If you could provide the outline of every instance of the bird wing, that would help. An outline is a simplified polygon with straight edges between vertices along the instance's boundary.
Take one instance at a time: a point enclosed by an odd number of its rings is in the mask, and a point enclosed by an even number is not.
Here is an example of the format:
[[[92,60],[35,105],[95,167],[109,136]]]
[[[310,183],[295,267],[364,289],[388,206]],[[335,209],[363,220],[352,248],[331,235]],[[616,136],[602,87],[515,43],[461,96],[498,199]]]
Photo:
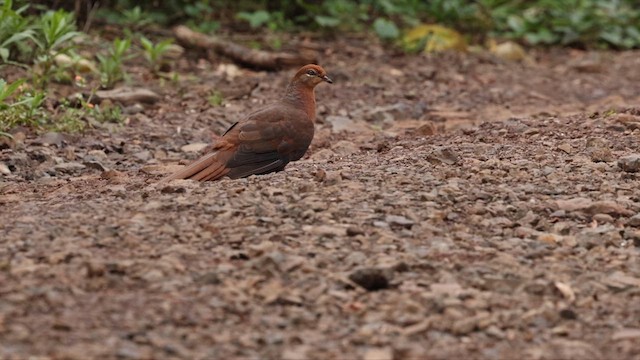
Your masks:
[[[306,133],[298,128],[300,123],[304,123],[305,113],[294,108],[279,106],[271,106],[250,115],[228,131],[229,141],[236,144],[235,151],[227,163],[229,170],[228,176],[232,178],[239,178],[254,174],[262,174],[283,169],[291,159],[290,155],[300,143],[299,135]]]

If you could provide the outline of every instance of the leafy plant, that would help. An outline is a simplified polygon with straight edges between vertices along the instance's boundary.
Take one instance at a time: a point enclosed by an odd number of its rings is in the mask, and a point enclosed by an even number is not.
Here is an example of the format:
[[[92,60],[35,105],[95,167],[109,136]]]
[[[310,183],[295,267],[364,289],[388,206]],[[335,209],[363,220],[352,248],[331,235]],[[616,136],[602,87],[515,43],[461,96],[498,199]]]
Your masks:
[[[3,62],[8,63],[12,57],[12,51],[17,49],[21,52],[26,52],[29,48],[25,46],[25,40],[34,40],[34,33],[33,26],[30,19],[22,15],[27,9],[29,5],[25,5],[13,11],[13,0],[5,0],[0,10],[0,58]]]
[[[164,40],[154,45],[150,40],[143,36],[139,39],[144,50],[144,57],[148,62],[150,66],[153,73],[159,73],[162,63],[163,57],[167,52],[174,40],[170,39]]]
[[[48,11],[39,18],[36,24],[36,36],[34,39],[39,49],[39,54],[36,63],[40,72],[36,77],[36,82],[44,87],[49,82],[54,64],[54,58],[56,54],[65,54],[76,46],[70,40],[81,33],[75,31],[76,27],[73,14],[62,10],[56,11]]]
[[[153,23],[153,20],[149,14],[143,11],[139,5],[130,9],[126,9],[122,11],[122,24],[125,25],[136,28],[141,28],[150,24]]]
[[[183,7],[185,13],[189,18],[186,22],[187,26],[188,26],[204,33],[212,33],[218,30],[220,26],[220,21],[218,21],[213,18],[216,13],[210,1],[208,0],[191,1]]]
[[[43,91],[33,91],[29,90],[19,93],[23,84],[26,83],[24,79],[18,80],[10,84],[0,78],[0,132],[5,132],[18,125],[39,126],[43,124],[45,117],[42,108],[46,95]],[[16,98],[12,103],[8,100],[12,98]]]
[[[640,46],[640,9],[629,0],[618,0],[614,1],[600,0],[570,0],[558,2],[549,0],[539,0],[526,6],[519,4],[504,4],[493,8],[492,13],[495,23],[495,32],[503,34],[507,37],[526,40],[530,44],[541,44],[550,45],[554,44],[586,46],[592,44],[598,44],[620,48],[630,48]]]
[[[0,110],[3,110],[9,107],[11,105],[6,101],[14,95],[19,88],[24,82],[24,79],[20,79],[10,84],[7,83],[4,79],[0,79]]]
[[[126,73],[122,66],[123,62],[126,58],[125,54],[129,49],[131,45],[131,38],[124,39],[116,38],[113,43],[106,56],[98,54],[96,56],[100,64],[101,84],[104,88],[111,88],[119,81],[126,77]]]
[[[221,92],[217,91],[212,91],[212,92],[208,97],[207,99],[210,105],[215,107],[220,106],[224,103],[224,98]]]
[[[397,38],[400,34],[399,30],[395,23],[389,20],[381,18],[379,18],[374,21],[373,26],[374,31],[380,38],[385,39],[393,39]]]

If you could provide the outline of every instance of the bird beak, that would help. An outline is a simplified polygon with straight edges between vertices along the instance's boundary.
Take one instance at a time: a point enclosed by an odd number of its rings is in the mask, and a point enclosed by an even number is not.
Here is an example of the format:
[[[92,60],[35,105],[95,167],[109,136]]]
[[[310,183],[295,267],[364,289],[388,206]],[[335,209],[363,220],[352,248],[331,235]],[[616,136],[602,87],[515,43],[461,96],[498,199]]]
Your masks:
[[[325,75],[321,77],[322,80],[330,84],[334,83],[333,82],[333,80],[331,80],[327,75]]]

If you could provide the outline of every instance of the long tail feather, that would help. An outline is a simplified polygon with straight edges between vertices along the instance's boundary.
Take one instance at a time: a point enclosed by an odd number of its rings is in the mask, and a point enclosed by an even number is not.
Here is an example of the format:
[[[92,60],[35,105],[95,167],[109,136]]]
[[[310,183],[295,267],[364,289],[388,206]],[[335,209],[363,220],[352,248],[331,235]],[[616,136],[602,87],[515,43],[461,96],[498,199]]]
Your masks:
[[[221,169],[225,170],[225,164],[220,162],[218,159],[218,152],[214,152],[204,156],[182,169],[164,178],[161,182],[165,182],[176,179],[189,179],[200,180],[216,172]]]

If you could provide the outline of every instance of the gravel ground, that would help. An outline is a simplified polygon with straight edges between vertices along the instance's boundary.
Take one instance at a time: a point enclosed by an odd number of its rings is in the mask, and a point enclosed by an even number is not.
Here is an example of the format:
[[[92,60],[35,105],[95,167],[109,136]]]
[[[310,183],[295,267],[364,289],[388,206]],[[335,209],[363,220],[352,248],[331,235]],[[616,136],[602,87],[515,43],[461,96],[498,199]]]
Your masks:
[[[275,174],[203,184],[182,180],[160,185],[156,182],[182,159],[197,157],[200,148],[247,109],[275,98],[292,71],[268,74],[211,65],[195,79],[186,79],[173,89],[155,88],[165,100],[130,116],[127,127],[98,128],[81,135],[17,133],[15,142],[3,145],[0,162],[0,359],[23,359],[30,356],[57,359],[115,358],[388,359],[425,358],[631,359],[640,357],[640,106],[640,70],[638,53],[539,53],[533,65],[510,64],[481,55],[393,56],[380,49],[344,45],[342,54],[326,54],[324,65],[337,83],[318,88],[319,129],[308,157]],[[205,97],[213,84],[227,95],[226,107],[211,107]]]

